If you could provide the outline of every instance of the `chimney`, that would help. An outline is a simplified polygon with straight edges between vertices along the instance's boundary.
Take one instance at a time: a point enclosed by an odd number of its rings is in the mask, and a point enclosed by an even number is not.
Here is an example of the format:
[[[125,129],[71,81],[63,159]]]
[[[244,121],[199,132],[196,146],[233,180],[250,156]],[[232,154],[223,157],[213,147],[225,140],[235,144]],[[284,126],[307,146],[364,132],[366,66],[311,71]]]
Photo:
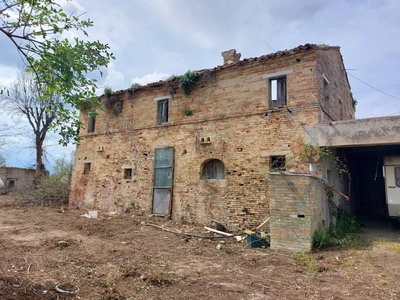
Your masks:
[[[240,61],[241,54],[240,53],[236,53],[236,49],[230,49],[232,50],[225,51],[221,53],[224,59],[224,66],[236,63]]]

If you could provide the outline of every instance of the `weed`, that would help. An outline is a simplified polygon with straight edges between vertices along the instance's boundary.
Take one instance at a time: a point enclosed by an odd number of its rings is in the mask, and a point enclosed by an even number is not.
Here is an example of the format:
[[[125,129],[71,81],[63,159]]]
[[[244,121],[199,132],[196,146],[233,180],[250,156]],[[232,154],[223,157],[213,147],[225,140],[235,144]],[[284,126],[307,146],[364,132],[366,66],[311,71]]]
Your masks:
[[[112,91],[111,87],[105,87],[104,89],[104,93],[105,97],[109,98],[111,95],[113,91]]]
[[[340,264],[342,267],[347,268],[352,268],[354,267],[356,262],[355,261],[353,258],[354,257],[350,257],[346,259],[341,261]]]
[[[324,229],[315,231],[313,237],[313,248],[319,248],[332,242],[338,245],[345,245],[350,241],[347,235],[351,232],[355,232],[359,230],[360,225],[358,221],[353,218],[347,211],[347,210],[341,207],[337,207],[337,220],[336,224],[331,224],[328,229]]]
[[[198,72],[193,72],[189,70],[185,74],[180,77],[179,83],[179,87],[184,95],[187,96],[189,95],[192,88],[195,84],[198,79],[200,78],[200,74],[196,73]]]
[[[297,255],[296,259],[301,265],[306,266],[306,269],[307,273],[314,273],[318,271],[319,269],[319,267],[317,263],[316,264],[312,256],[307,254],[303,252],[302,252]]]
[[[172,284],[179,280],[179,276],[175,274],[171,273],[173,274],[162,274],[150,277],[148,280],[148,281],[151,285],[158,286],[167,286]]]
[[[135,82],[136,83],[132,83],[131,86],[132,89],[137,88],[141,86],[140,84]]]
[[[193,111],[192,110],[187,108],[187,109],[184,110],[184,115],[187,116],[192,116],[193,115]]]
[[[300,143],[301,147],[302,145],[302,150],[298,153],[301,161],[307,163],[318,163],[321,159],[321,149],[319,146],[315,146],[311,144],[308,144]]]
[[[196,254],[201,254],[199,255],[203,254],[206,254],[207,252],[207,250],[203,248],[199,249],[196,251]]]
[[[160,263],[155,263],[150,266],[152,268],[156,268],[166,266]]]

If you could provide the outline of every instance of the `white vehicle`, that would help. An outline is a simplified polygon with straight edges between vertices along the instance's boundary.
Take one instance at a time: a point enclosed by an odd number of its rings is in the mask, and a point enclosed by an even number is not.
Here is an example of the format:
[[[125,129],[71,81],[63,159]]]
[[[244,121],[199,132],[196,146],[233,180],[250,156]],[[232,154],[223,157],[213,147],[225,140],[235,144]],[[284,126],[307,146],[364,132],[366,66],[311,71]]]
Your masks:
[[[383,175],[385,179],[385,185],[386,201],[388,209],[389,217],[400,220],[400,156],[388,156],[384,158]]]

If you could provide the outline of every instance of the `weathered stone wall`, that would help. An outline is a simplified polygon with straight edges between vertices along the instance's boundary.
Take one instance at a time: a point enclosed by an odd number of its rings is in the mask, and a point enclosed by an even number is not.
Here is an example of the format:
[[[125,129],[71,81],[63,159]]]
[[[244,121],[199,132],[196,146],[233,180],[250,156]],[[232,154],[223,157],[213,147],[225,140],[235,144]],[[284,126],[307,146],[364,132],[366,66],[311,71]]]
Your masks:
[[[35,171],[34,169],[28,169],[12,167],[0,167],[0,179],[4,182],[5,188],[9,188],[13,187],[18,188],[23,188],[32,187],[33,183]],[[47,178],[49,174],[46,170],[43,177]]]
[[[306,175],[277,174],[269,173],[270,225],[271,249],[285,249],[300,252],[312,250],[312,238],[315,231],[320,230],[329,224],[329,206],[324,186],[319,179]]]
[[[82,142],[76,153],[72,181],[71,204],[109,210],[123,211],[129,209],[141,210],[145,213],[151,212],[154,159],[155,148],[174,147],[174,168],[172,214],[174,219],[208,224],[213,218],[227,225],[229,229],[247,228],[258,224],[268,216],[270,210],[267,195],[268,187],[266,175],[270,168],[270,156],[286,155],[287,169],[293,172],[305,172],[308,167],[300,163],[296,154],[299,148],[298,142],[304,140],[303,126],[320,122],[321,111],[319,105],[318,73],[312,72],[317,63],[315,48],[302,48],[295,50],[254,59],[250,59],[204,71],[189,96],[183,96],[178,87],[178,77],[134,89],[133,96],[124,90],[112,94],[124,103],[121,113],[114,115],[112,108],[98,114],[94,133],[82,133]],[[287,107],[268,109],[268,79],[262,79],[263,75],[292,69],[287,76]],[[225,165],[225,176],[223,180],[205,180],[200,177],[202,165],[210,159],[220,159]],[[157,99],[169,97],[169,119],[167,123],[157,124]],[[124,170],[127,166],[133,170],[132,179],[123,179]],[[84,174],[84,163],[92,164],[89,174]],[[87,112],[83,112],[80,117],[83,123],[88,124]],[[192,110],[193,116],[184,115],[185,110]],[[201,138],[210,139],[210,143],[201,143]],[[339,51],[334,47],[333,52]]]

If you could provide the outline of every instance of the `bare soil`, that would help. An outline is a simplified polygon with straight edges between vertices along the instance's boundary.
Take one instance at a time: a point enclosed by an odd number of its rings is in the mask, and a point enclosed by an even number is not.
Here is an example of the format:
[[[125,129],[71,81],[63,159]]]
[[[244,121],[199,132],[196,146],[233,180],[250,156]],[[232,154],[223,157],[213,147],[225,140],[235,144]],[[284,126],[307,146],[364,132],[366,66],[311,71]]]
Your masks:
[[[174,222],[167,219],[136,215],[132,212],[122,215],[114,215],[100,212],[97,219],[83,217],[88,212],[69,207],[42,207],[16,204],[9,196],[0,196],[0,299],[227,299],[400,299],[400,230],[385,222],[367,222],[360,232],[352,235],[345,244],[309,253],[295,253],[248,247],[246,240],[239,242],[232,238],[207,239],[172,233],[150,225],[155,224],[176,231],[201,235],[213,235],[201,226]]]

